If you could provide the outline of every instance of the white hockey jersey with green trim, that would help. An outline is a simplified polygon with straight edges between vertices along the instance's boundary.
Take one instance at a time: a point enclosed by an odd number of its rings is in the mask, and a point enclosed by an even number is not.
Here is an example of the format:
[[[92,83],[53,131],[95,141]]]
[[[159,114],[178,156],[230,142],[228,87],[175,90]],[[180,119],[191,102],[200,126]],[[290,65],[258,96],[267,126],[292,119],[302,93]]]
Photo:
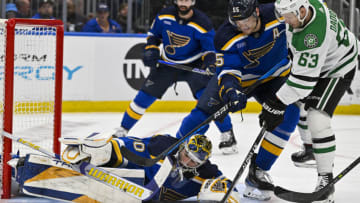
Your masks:
[[[319,78],[334,78],[341,77],[357,66],[358,44],[357,39],[353,33],[347,29],[342,20],[338,18],[336,14],[317,0],[309,0],[313,15],[309,23],[302,28],[294,29],[289,26],[286,31],[288,44],[293,54],[293,65],[289,78],[276,95],[285,104],[291,104],[307,96],[311,93]]]

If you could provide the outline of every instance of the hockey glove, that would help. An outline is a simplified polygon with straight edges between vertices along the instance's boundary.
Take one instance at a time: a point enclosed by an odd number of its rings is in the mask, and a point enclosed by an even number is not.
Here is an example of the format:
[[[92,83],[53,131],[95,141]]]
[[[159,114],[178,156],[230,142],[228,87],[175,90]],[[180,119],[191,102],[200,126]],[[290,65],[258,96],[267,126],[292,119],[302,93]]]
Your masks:
[[[265,123],[265,126],[266,130],[271,132],[272,131],[279,125],[283,122],[285,110],[287,106],[280,101],[281,100],[275,99],[277,100],[267,100],[269,101],[263,103],[262,106],[262,110],[259,116],[259,120],[261,128]]]
[[[238,79],[237,79],[233,76],[227,74],[221,77],[220,84],[219,95],[221,99],[222,99],[225,104],[229,103],[229,109],[231,112],[235,112],[244,109],[246,106],[247,100],[247,96],[242,92],[242,88],[240,84]]]
[[[154,46],[146,46],[145,49],[144,53],[143,60],[144,65],[150,67],[151,69],[155,69],[157,67],[158,61],[160,58],[160,52],[158,47]]]
[[[209,52],[211,53],[208,53],[202,57],[203,59],[202,67],[201,68],[206,71],[209,75],[212,75],[216,73],[216,67],[215,62],[216,64],[216,54],[213,52]]]

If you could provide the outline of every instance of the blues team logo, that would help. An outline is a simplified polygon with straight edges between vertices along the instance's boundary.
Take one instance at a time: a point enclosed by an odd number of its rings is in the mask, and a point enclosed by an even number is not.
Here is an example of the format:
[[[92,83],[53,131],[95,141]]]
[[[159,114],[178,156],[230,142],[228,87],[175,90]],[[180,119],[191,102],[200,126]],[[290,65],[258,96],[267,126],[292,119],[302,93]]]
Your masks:
[[[169,40],[170,45],[166,45],[165,48],[166,53],[170,55],[174,55],[176,52],[175,48],[177,48],[185,46],[191,41],[190,37],[185,36],[177,34],[167,30],[167,33]]]
[[[317,47],[318,43],[318,39],[316,35],[312,34],[307,34],[304,39],[304,43],[307,48],[313,48]]]

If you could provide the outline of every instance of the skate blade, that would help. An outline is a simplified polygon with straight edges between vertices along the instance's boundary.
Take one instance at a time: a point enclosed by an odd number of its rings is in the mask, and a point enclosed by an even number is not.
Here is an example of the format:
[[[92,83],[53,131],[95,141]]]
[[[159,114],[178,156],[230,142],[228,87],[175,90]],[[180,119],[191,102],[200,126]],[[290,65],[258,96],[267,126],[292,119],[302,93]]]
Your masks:
[[[229,147],[224,147],[220,149],[224,155],[234,154],[238,153],[238,149],[236,145]]]
[[[317,165],[315,159],[314,161],[308,162],[301,162],[303,163],[299,162],[293,162],[296,167],[303,168],[317,168]]]
[[[271,195],[272,191],[266,190],[260,190],[257,188],[247,185],[243,193],[243,196],[250,199],[263,201],[267,201],[271,199]]]

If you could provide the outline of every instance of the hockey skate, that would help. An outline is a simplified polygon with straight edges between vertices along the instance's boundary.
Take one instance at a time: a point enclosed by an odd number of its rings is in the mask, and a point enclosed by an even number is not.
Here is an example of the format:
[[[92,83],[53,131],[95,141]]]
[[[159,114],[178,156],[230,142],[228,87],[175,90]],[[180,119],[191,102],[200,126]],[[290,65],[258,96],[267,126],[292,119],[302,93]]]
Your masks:
[[[245,183],[246,187],[243,194],[244,197],[257,200],[264,201],[270,200],[274,187],[273,182],[269,174],[265,171],[256,166],[255,159],[256,161],[256,154],[254,154],[252,158],[250,166],[248,175],[245,180]]]
[[[317,185],[315,191],[317,191],[323,188],[332,181],[333,177],[333,175],[332,173],[329,173],[325,174],[319,174],[318,176],[318,180]],[[315,203],[334,203],[334,195],[335,189],[333,185],[331,188],[331,189],[322,196],[316,201],[313,202]]]
[[[296,152],[291,155],[291,158],[294,163],[294,165],[297,167],[310,168],[316,168],[316,161],[313,152],[312,145],[310,144],[304,144],[302,147],[301,151]]]
[[[128,130],[121,126],[119,127],[121,128],[117,128],[115,133],[114,133],[113,137],[126,137],[128,133]]]
[[[219,149],[221,150],[223,154],[233,154],[238,152],[237,143],[232,129],[226,132],[223,132],[221,135],[221,141],[219,145]]]

